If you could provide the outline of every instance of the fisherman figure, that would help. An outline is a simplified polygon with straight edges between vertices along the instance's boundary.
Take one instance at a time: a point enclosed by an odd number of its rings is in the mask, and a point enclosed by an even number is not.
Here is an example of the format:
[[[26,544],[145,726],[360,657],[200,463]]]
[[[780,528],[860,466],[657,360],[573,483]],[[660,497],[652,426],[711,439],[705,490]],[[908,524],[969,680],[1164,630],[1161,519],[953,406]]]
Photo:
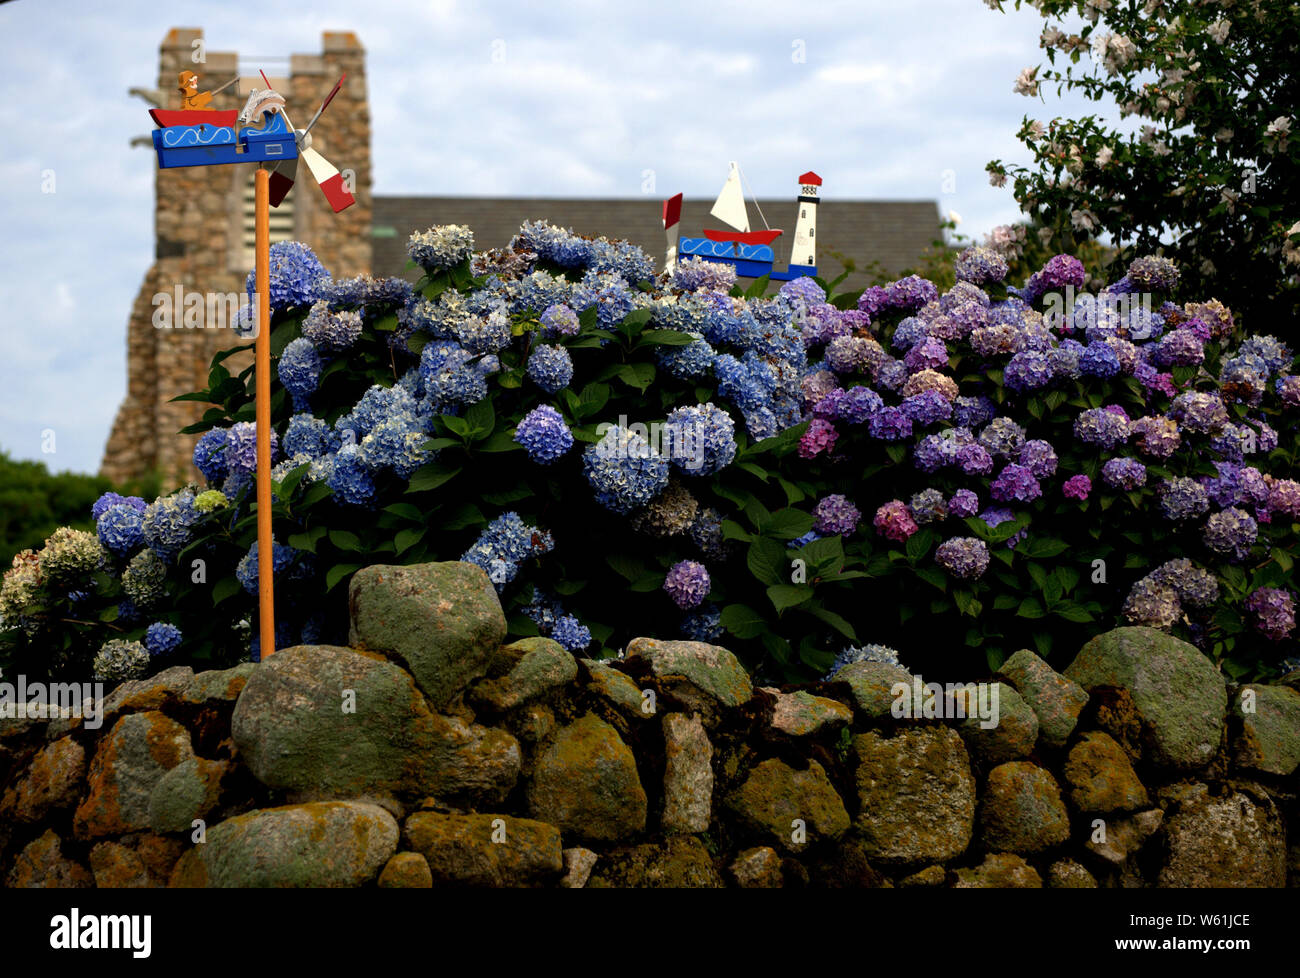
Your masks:
[[[179,82],[178,87],[181,94],[181,110],[211,110],[210,104],[213,97],[213,92],[198,92],[198,75],[191,71],[186,70],[179,73]]]

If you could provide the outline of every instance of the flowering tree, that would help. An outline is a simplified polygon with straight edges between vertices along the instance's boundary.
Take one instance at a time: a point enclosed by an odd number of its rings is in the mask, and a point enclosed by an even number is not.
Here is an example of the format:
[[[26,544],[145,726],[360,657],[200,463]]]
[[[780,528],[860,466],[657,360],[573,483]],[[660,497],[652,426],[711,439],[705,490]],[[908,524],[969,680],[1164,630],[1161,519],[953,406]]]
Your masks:
[[[1144,3],[1103,0],[1027,0],[1046,18],[1040,42],[1049,64],[1023,69],[1013,90],[1037,98],[1046,86],[1081,93],[1090,101],[1113,104],[1130,124],[1116,129],[1096,115],[1046,122],[1026,117],[1018,135],[1034,156],[1029,167],[993,161],[987,167],[995,187],[1013,178],[1017,201],[1043,222],[1044,235],[1056,249],[1075,252],[1078,238],[1108,233],[1124,265],[1136,255],[1161,249],[1181,264],[1184,288],[1198,295],[1214,295],[1229,305],[1249,328],[1276,330],[1300,311],[1300,142],[1291,139],[1300,93],[1294,67],[1300,57],[1300,6],[1289,0],[1208,3],[1203,0],[1148,0]],[[1006,0],[985,0],[999,12]]]

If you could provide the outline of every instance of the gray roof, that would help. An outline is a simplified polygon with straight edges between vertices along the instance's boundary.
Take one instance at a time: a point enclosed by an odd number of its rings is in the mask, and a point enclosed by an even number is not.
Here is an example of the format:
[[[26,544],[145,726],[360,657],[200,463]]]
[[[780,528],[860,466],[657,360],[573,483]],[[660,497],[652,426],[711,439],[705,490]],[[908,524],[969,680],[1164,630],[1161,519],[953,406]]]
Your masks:
[[[661,222],[662,200],[653,197],[605,199],[449,197],[373,197],[373,274],[417,277],[417,273],[406,271],[405,243],[410,233],[440,224],[466,224],[474,231],[477,249],[504,247],[525,220],[543,219],[585,235],[628,239],[662,262],[666,243]],[[870,265],[876,262],[882,271],[893,274],[915,264],[925,249],[941,236],[938,209],[934,201],[860,201],[831,199],[820,202],[817,229],[819,275],[833,279],[843,268],[834,258],[836,251],[854,260],[858,269],[839,289],[862,288],[871,283]],[[786,232],[774,243],[778,268],[783,268],[788,254],[788,240],[793,236],[796,202],[793,195],[787,199],[765,199],[757,202],[769,224]],[[710,199],[685,200],[680,225],[681,237],[699,237],[703,226],[718,227],[716,219],[709,217]],[[751,201],[751,221],[762,226]]]

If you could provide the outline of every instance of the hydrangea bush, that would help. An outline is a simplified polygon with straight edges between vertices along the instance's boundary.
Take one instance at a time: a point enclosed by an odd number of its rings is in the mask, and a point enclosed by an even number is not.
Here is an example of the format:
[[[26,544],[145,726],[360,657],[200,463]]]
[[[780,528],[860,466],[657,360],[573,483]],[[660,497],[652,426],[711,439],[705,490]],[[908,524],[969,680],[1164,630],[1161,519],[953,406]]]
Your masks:
[[[687,259],[666,276],[636,247],[529,222],[506,249],[475,253],[468,228],[436,228],[413,236],[408,249],[421,280],[331,279],[303,245],[276,245],[272,279],[274,553],[278,645],[346,639],[344,582],[363,565],[463,559],[480,565],[500,593],[513,635],[549,635],[577,654],[613,656],[637,633],[725,642],[765,676],[806,679],[860,657],[892,662],[902,647],[912,666],[980,671],[1026,645],[1051,658],[1057,635],[1073,650],[1082,635],[1128,621],[1173,630],[1237,676],[1276,674],[1295,652],[1292,551],[1300,517],[1300,484],[1292,480],[1300,390],[1291,350],[1272,336],[1244,336],[1228,309],[1213,300],[1176,302],[1178,270],[1163,258],[1139,258],[1103,295],[1080,295],[1082,265],[1059,255],[1015,288],[999,255],[979,247],[960,255],[949,290],[914,275],[858,294],[833,294],[834,283],[798,278],[769,296],[765,279],[742,292],[728,266]],[[206,481],[151,502],[107,494],[95,506],[96,533],[59,530],[39,553],[20,553],[0,589],[4,648],[33,671],[78,667],[117,677],[170,662],[256,658],[255,441],[252,367],[233,377],[225,365],[234,349],[214,358],[207,389],[184,397],[211,405],[196,426],[195,464]]]

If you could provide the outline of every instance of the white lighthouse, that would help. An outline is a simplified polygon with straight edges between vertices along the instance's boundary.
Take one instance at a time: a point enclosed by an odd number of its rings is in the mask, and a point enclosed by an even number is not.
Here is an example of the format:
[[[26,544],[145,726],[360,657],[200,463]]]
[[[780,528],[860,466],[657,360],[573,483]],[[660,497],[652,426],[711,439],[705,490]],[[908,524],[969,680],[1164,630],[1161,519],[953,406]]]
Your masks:
[[[819,189],[822,183],[820,176],[814,172],[808,171],[798,177],[800,192],[798,199],[799,207],[789,266],[792,272],[797,266],[811,270],[807,274],[815,274],[815,238],[817,211],[819,200]]]

